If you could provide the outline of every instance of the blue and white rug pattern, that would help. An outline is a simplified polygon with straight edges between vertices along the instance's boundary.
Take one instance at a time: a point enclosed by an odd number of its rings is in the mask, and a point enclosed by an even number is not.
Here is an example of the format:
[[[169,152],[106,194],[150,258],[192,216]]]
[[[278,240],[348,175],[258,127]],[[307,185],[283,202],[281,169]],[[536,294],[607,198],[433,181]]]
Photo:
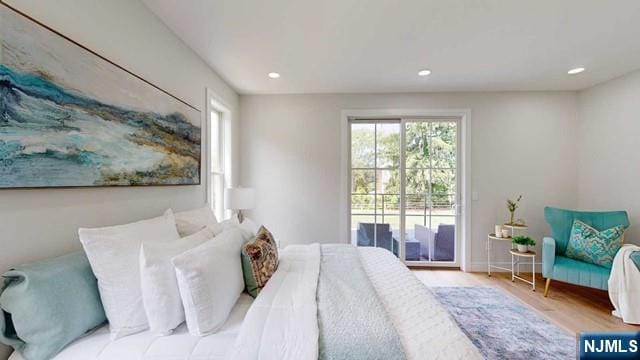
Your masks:
[[[576,340],[573,334],[569,333],[546,320],[535,312],[520,304],[514,299],[497,289],[488,287],[432,287],[431,290],[486,359],[576,359]]]

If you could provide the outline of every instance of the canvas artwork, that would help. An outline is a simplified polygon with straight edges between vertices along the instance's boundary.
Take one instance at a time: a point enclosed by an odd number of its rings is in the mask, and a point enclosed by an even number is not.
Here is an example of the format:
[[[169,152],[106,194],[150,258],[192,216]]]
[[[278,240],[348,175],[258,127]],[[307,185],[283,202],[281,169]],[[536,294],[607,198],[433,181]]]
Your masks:
[[[200,112],[195,108],[96,54],[10,8],[2,4],[0,13],[0,188],[74,187],[79,186],[183,185],[200,183],[201,134]]]

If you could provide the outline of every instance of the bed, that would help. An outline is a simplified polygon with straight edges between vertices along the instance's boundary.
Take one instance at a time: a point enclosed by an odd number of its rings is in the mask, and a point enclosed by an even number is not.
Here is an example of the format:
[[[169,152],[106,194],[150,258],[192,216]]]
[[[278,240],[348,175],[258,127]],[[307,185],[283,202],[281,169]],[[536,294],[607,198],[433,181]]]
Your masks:
[[[481,358],[477,349],[426,287],[390,252],[377,248],[357,248],[350,245],[290,245],[281,252],[278,269],[255,300],[246,294],[242,294],[222,330],[206,337],[196,337],[188,334],[183,323],[171,336],[155,337],[146,331],[110,342],[106,325],[73,342],[53,359],[57,360],[78,359],[193,359],[299,359],[477,359]],[[9,360],[24,360],[17,352]]]

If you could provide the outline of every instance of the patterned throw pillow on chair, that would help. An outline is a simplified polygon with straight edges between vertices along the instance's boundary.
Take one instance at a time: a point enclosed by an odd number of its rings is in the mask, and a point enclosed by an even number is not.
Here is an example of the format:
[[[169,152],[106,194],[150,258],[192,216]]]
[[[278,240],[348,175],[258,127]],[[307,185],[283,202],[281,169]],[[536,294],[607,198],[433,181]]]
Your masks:
[[[242,264],[246,288],[251,296],[256,297],[260,291],[265,285],[277,268],[278,264],[278,252],[277,245],[271,233],[263,226],[259,230],[254,240],[244,245],[242,249]]]
[[[601,231],[598,230],[576,219],[573,224],[570,237],[566,251],[566,256],[578,260],[609,268],[611,268],[614,257],[623,244],[624,234],[624,226],[617,226]]]

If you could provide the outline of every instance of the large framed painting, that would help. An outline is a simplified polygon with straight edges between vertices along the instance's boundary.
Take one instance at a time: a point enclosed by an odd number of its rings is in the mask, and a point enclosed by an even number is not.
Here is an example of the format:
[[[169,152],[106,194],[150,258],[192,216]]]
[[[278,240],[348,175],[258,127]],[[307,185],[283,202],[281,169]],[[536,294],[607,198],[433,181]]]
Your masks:
[[[199,110],[92,51],[3,3],[0,7],[0,188],[173,185],[187,185],[200,184],[201,138],[201,119]]]

